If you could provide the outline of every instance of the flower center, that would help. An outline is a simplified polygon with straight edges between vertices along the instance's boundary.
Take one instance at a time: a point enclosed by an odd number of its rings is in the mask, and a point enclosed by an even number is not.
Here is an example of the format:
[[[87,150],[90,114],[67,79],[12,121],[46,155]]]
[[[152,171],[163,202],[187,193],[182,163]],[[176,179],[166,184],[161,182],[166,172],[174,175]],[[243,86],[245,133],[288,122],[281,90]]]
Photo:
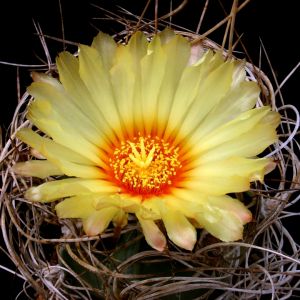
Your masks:
[[[130,141],[122,142],[120,146],[115,149],[109,161],[110,166],[112,169],[114,177],[120,186],[121,185],[128,193],[138,194],[144,197],[150,196],[154,194],[159,194],[166,193],[168,188],[171,186],[178,175],[178,171],[182,166],[179,157],[179,148],[171,146],[169,142],[166,142],[158,137],[150,137],[152,136],[143,137],[139,136],[134,138]]]

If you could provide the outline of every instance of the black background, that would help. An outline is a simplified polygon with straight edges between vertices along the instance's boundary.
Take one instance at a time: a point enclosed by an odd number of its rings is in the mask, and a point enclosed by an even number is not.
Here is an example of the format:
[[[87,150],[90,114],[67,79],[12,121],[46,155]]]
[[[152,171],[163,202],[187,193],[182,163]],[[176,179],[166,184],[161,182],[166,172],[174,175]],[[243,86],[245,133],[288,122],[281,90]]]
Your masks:
[[[280,1],[266,0],[254,0],[237,15],[236,26],[239,34],[243,34],[242,40],[246,46],[252,60],[257,65],[259,61],[260,46],[261,40],[265,47],[277,78],[280,83],[290,71],[300,61],[299,48],[299,11],[296,7],[299,1],[291,0]],[[59,0],[13,0],[0,2],[0,61],[22,64],[40,64],[40,58],[45,59],[43,50],[33,24],[33,20],[39,24],[44,34],[58,38],[62,37]],[[122,28],[107,21],[96,19],[104,16],[103,12],[90,4],[92,3],[117,12],[119,5],[140,16],[146,1],[140,0],[115,1],[107,0],[96,0],[92,2],[83,0],[61,0],[64,27],[66,40],[90,44],[98,29],[109,33],[113,33]],[[26,87],[30,84],[30,68],[19,68],[0,64],[0,124],[2,128],[7,129],[17,102],[17,71],[19,72],[21,93],[25,91]],[[204,0],[190,0],[184,9],[173,18],[173,23],[185,27],[190,30],[195,30],[199,19]],[[299,69],[281,90],[286,102],[294,104],[299,107],[299,94],[298,89],[299,83]],[[7,273],[0,269],[0,283],[10,295],[0,299],[14,299],[21,285],[16,277]],[[211,0],[201,33],[222,19],[224,15],[218,0]],[[47,44],[53,59],[59,51],[63,49],[62,43],[47,39]],[[169,8],[169,0],[159,0],[159,15],[163,15]],[[224,32],[224,26],[210,37],[220,43]],[[270,68],[264,55],[262,61],[262,69],[271,76]],[[223,0],[224,7],[229,12],[232,0]],[[152,4],[146,16],[152,19],[154,10]],[[0,264],[6,263],[3,253],[0,252]],[[75,51],[75,47],[67,46],[68,50]],[[181,2],[173,0],[174,6]]]

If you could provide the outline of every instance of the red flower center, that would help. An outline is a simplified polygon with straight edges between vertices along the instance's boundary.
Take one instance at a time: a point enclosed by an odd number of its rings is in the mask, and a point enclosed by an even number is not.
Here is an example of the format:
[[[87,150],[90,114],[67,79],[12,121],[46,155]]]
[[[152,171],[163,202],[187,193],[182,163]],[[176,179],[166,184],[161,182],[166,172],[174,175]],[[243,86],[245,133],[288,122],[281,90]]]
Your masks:
[[[171,145],[158,137],[153,137],[149,136],[145,137],[139,136],[121,143],[121,145],[115,149],[109,160],[109,164],[113,172],[113,175],[119,186],[125,189],[129,193],[137,195],[141,195],[145,198],[152,195],[167,193],[168,189],[172,186],[179,173],[182,166],[179,157],[179,148]]]

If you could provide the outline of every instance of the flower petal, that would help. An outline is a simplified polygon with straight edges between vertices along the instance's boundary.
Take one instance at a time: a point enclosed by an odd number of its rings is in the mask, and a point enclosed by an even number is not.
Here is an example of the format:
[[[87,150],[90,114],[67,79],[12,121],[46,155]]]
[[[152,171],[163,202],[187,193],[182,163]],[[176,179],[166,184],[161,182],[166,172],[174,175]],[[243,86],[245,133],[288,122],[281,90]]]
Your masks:
[[[140,223],[146,240],[149,245],[153,248],[159,251],[163,251],[165,249],[166,245],[166,238],[155,223],[154,221],[150,220],[146,220],[142,218],[139,214],[136,214]]]
[[[27,128],[23,128],[17,133],[17,137],[35,149],[44,156],[52,163],[57,166],[63,173],[69,176],[76,176],[86,178],[103,178],[103,173],[100,168],[91,165],[92,163],[91,161],[77,153],[47,138],[39,136],[37,133]]]
[[[125,47],[129,50],[127,51],[132,54],[132,59],[134,60],[134,64],[133,67],[139,69],[140,67],[140,63],[141,59],[145,56],[147,52],[147,48],[148,44],[147,39],[144,33],[139,31],[139,32],[134,33],[130,39],[127,46]]]
[[[92,163],[90,160],[66,147],[57,143],[50,139],[45,137],[42,137],[38,134],[32,130],[28,128],[23,128],[18,131],[16,136],[21,140],[32,147],[40,153],[45,157],[47,157],[45,153],[51,154],[55,157],[58,157],[65,160],[82,164],[87,164],[91,165]]]
[[[174,130],[180,128],[180,123],[185,115],[187,109],[195,99],[197,97],[199,88],[203,79],[205,71],[205,68],[213,58],[213,53],[210,51],[208,51],[201,60],[198,64],[186,67],[184,70],[176,91],[170,113],[166,130],[164,134],[164,138],[168,139]]]
[[[168,197],[166,197],[166,201],[168,201],[168,205],[175,211],[178,211],[182,213],[186,218],[190,219],[194,219],[196,213],[200,213],[204,212],[203,203],[201,202],[206,201],[206,196],[203,196],[199,193],[195,192],[195,190],[191,190],[180,188],[174,188],[176,189],[172,189],[172,193],[173,194]]]
[[[196,242],[197,238],[196,231],[194,227],[180,211],[176,211],[166,205],[162,205],[161,210],[161,216],[165,226],[168,236],[175,244],[184,249],[188,250],[192,250]]]
[[[122,228],[126,226],[128,222],[128,213],[120,209],[117,213],[113,218],[112,222],[113,222],[114,227],[118,228]]]
[[[92,197],[82,196],[76,196],[78,197],[74,197],[68,198],[62,201],[55,206],[56,213],[59,218],[86,218],[96,211],[94,205],[94,201]]]
[[[168,27],[166,28],[160,32],[154,37],[156,37],[160,39],[162,45],[166,44],[167,43],[173,38],[175,37],[175,32],[169,28]],[[150,48],[151,50],[151,47]]]
[[[127,212],[134,213],[138,211],[139,211],[141,202],[141,197],[134,197],[126,195],[119,194],[115,194],[99,196],[100,195],[95,195],[94,200],[94,205],[97,210],[110,206],[118,207]]]
[[[33,187],[27,190],[25,197],[29,200],[33,201],[48,202],[54,201],[60,198],[69,197],[69,196],[100,193],[116,193],[120,191],[120,188],[114,185],[108,181],[97,179],[98,180],[93,180],[77,178],[69,178],[65,179],[57,180],[44,183],[36,187]]]
[[[258,84],[254,82],[248,82],[244,81],[237,86],[231,88],[228,92],[222,99],[219,104],[212,109],[197,129],[194,135],[191,135],[191,140],[198,140],[219,126],[226,123],[235,118],[240,114],[254,107],[259,95],[260,91]]]
[[[113,129],[116,134],[120,139],[123,137],[121,129],[122,128],[121,123],[120,117],[118,112],[109,73],[105,67],[102,59],[96,49],[86,46],[82,45],[80,46],[79,65],[79,73],[90,94],[94,104],[101,113],[106,122],[114,125]]]
[[[96,163],[100,165],[101,161],[99,158],[99,141],[104,141],[102,132],[91,122],[89,118],[80,111],[69,98],[71,98],[64,91],[62,87],[59,89],[43,82],[35,82],[28,88],[28,92],[35,97],[35,101],[30,106],[27,118],[29,119],[44,132],[53,138],[58,143],[72,149],[74,151],[84,155]],[[72,125],[75,118],[77,124],[76,128]]]
[[[237,199],[231,197],[226,195],[225,195],[221,197],[208,196],[208,202],[211,207],[214,207],[222,209],[224,211],[229,211],[234,214],[237,218],[239,218],[243,225],[251,221],[252,219],[252,215],[251,213],[242,202]]]
[[[156,118],[158,96],[163,79],[165,71],[166,59],[166,55],[162,48],[161,41],[159,37],[155,36],[149,44],[148,49],[148,54],[142,59],[141,64],[141,98],[143,103],[142,108],[142,112],[146,134],[151,134],[155,125],[154,122]]]
[[[130,72],[131,82],[130,88],[134,82],[133,90],[128,93],[132,98],[132,102],[129,97],[128,105],[127,109],[124,109],[123,116],[125,121],[124,115],[130,108],[131,110],[128,114],[131,118],[130,122],[128,123],[129,127],[133,121],[135,126],[134,128],[135,132],[138,131],[143,132],[143,124],[142,107],[143,105],[141,99],[141,61],[143,57],[147,54],[147,46],[148,42],[145,36],[142,32],[135,32],[130,39],[128,45],[124,47],[119,47],[121,51],[117,51],[116,57],[119,65],[124,65],[124,62],[127,63],[130,69],[129,74]],[[121,61],[122,52],[126,59]],[[122,107],[126,106],[127,101],[122,103]],[[124,120],[124,124],[126,124],[126,130],[127,128],[127,124]],[[132,74],[134,74],[134,79],[133,81]]]
[[[252,157],[260,153],[264,150],[270,145],[277,141],[278,137],[275,129],[277,126],[272,124],[273,121],[277,119],[279,123],[279,116],[276,112],[275,116],[273,113],[269,124],[259,124],[255,126],[249,131],[227,142],[221,144],[211,149],[202,155],[202,159],[206,161],[206,162],[215,160],[219,160],[227,158],[231,156],[237,156]]]
[[[241,192],[249,189],[251,181],[258,180],[263,181],[264,176],[270,163],[270,159],[251,159],[236,157],[232,157],[227,159],[212,161],[205,164],[205,160],[201,163],[199,158],[199,164],[195,166],[196,162],[192,162],[190,165],[191,169],[184,172],[186,177],[180,185],[184,187],[200,191],[203,193],[214,195],[221,195],[232,192]]]
[[[107,228],[109,224],[117,213],[119,209],[118,209],[114,207],[110,207],[102,209],[100,211],[96,211],[89,215],[87,218],[83,219],[83,226],[84,230],[88,236],[92,236],[100,234]]]
[[[104,66],[109,70],[112,66],[116,51],[117,45],[113,38],[109,35],[102,32],[100,32],[93,40],[92,47],[96,48],[102,59]]]
[[[185,108],[185,114],[181,119],[176,121],[181,125],[178,132],[174,143],[176,144],[182,140],[182,137],[187,137],[198,127],[200,123],[206,116],[221,100],[228,91],[230,87],[232,81],[232,77],[234,69],[234,64],[231,62],[227,62],[221,64],[218,68],[209,73],[203,79],[199,87],[197,95],[193,102]],[[218,83],[216,86],[216,81]]]
[[[187,65],[190,54],[190,45],[186,39],[179,35],[177,35],[164,44],[162,49],[165,53],[166,61],[165,70],[160,89],[158,96],[157,107],[157,131],[158,135],[162,135],[165,130],[169,116],[172,106],[174,96],[184,69]]]
[[[200,144],[194,147],[194,151],[198,150],[202,152],[212,149],[221,144],[234,139],[247,132],[251,130],[255,125],[260,123],[260,122],[270,111],[270,107],[263,107],[261,108],[253,109],[245,112],[236,117],[235,119],[217,128],[211,132],[207,135],[199,139],[195,137],[195,140],[193,140],[193,144],[199,143]]]
[[[233,199],[228,196],[224,196],[222,197],[208,197],[206,209],[204,213],[196,214],[195,220],[200,224],[210,233],[221,240],[226,242],[240,240],[243,236],[243,225],[251,220],[251,213],[241,202],[236,199]]]
[[[129,137],[133,137],[134,133],[134,119],[133,115],[135,109],[133,104],[134,98],[135,87],[137,83],[136,80],[136,75],[134,71],[132,66],[133,62],[130,54],[125,47],[119,46],[117,49],[116,61],[112,67],[110,71],[112,86],[116,100],[116,104],[123,124],[126,124],[126,132]]]
[[[45,154],[49,159],[51,161],[58,166],[65,175],[70,176],[74,176],[82,178],[86,178],[90,179],[95,178],[99,179],[102,178],[106,178],[106,176],[104,172],[99,168],[95,166],[83,165],[64,160],[57,158],[50,153],[45,152]]]
[[[102,113],[94,103],[92,98],[87,88],[79,75],[79,63],[78,59],[68,52],[61,52],[56,61],[57,66],[59,74],[59,78],[63,85],[65,90],[70,96],[70,98],[74,103],[93,123],[97,128],[103,135],[102,140],[98,139],[99,144],[101,141],[101,146],[105,146],[109,141],[115,143],[116,143],[116,138],[110,124],[103,118]]]
[[[194,179],[184,180],[184,182],[180,183],[179,186],[180,187],[213,195],[223,195],[230,192],[240,192],[244,191],[249,190],[250,186],[250,182],[247,178],[237,175],[233,175],[228,177],[220,175],[218,175],[207,178],[205,176],[203,181],[197,180],[197,178]]]
[[[63,173],[58,167],[47,160],[33,160],[29,161],[16,163],[13,167],[13,171],[19,175],[27,177],[37,177],[42,179],[55,175],[63,175]]]

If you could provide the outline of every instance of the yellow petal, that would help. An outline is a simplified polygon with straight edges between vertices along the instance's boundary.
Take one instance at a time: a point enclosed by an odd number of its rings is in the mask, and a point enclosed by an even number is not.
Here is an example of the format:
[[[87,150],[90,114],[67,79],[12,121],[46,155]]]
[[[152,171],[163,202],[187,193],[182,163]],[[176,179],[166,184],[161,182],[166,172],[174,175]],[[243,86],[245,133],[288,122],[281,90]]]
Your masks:
[[[144,219],[154,220],[158,220],[161,219],[160,206],[161,201],[163,201],[162,198],[158,197],[154,197],[147,199],[148,200],[142,202],[142,208],[140,212],[139,211],[140,216]]]
[[[102,32],[100,32],[93,40],[92,47],[96,48],[102,59],[104,66],[108,69],[110,69],[113,63],[114,58],[117,46],[117,45],[113,38],[109,35]]]
[[[54,120],[48,119],[36,112],[29,111],[28,118],[30,120],[40,129],[48,135],[52,137],[55,142],[63,146],[72,150],[72,152],[77,153],[84,157],[91,162],[100,166],[103,165],[103,161],[101,159],[104,155],[102,150],[108,148],[104,144],[96,146],[92,143],[85,139],[79,138],[77,134],[73,134],[72,129],[71,131],[66,128],[59,123]],[[101,138],[99,134],[99,139]]]
[[[175,34],[173,30],[167,27],[168,28],[166,28],[160,32],[154,37],[156,37],[160,39],[162,45],[163,45],[170,41],[171,39],[175,37]]]
[[[13,171],[19,175],[27,177],[37,177],[42,179],[55,175],[63,175],[63,172],[56,166],[47,160],[33,160],[29,161],[16,163],[13,167]]]
[[[207,204],[205,212],[200,214],[196,214],[195,220],[200,224],[210,233],[221,240],[226,242],[240,240],[243,236],[243,224],[251,220],[251,214],[244,205],[236,199],[232,199],[226,195],[222,197],[208,197]]]
[[[242,202],[236,199],[230,197],[230,196],[225,195],[221,197],[208,196],[207,203],[211,206],[209,207],[222,209],[224,211],[229,211],[234,214],[237,218],[239,218],[243,225],[251,221],[252,217],[251,213],[245,206]]]
[[[79,153],[83,154],[83,153],[96,163],[99,163],[99,141],[101,141],[103,137],[103,133],[90,121],[89,117],[83,114],[81,110],[77,108],[64,91],[56,88],[51,85],[41,82],[35,82],[28,88],[28,92],[37,99],[31,104],[27,118],[29,119],[43,131],[52,137],[57,142],[70,148]],[[73,124],[74,118],[76,121],[76,130]]]
[[[128,213],[122,210],[118,210],[117,214],[114,216],[112,221],[114,226],[114,227],[118,228],[122,228],[126,226],[128,222]]]
[[[100,141],[102,146],[105,146],[108,141],[108,139],[112,142],[116,142],[116,138],[110,125],[102,116],[102,113],[94,103],[92,98],[87,88],[82,80],[79,75],[79,64],[78,59],[68,52],[61,52],[56,61],[60,79],[66,92],[69,94],[71,99],[74,103],[92,122],[99,131],[104,135],[101,140],[101,142],[99,138],[98,144]],[[102,144],[105,141],[104,145]]]
[[[249,131],[241,135],[234,139],[219,145],[202,155],[202,159],[207,162],[215,160],[221,160],[227,158],[231,156],[237,156],[252,157],[259,154],[269,146],[278,140],[278,137],[276,133],[275,126],[267,124],[265,125],[258,124]]]
[[[167,140],[174,130],[179,128],[188,108],[190,104],[194,101],[198,94],[199,86],[203,79],[203,69],[205,66],[205,62],[211,60],[213,55],[210,50],[202,59],[202,63],[186,67],[183,72],[176,91],[170,113],[166,130],[163,137]]]
[[[140,63],[141,59],[145,56],[147,52],[147,48],[148,44],[147,39],[143,32],[139,31],[132,35],[126,48],[127,48],[129,53],[131,53],[132,57],[134,61],[134,65],[138,70],[140,67]]]
[[[131,137],[138,131],[143,132],[142,112],[141,109],[142,105],[141,96],[141,60],[146,54],[148,44],[144,34],[140,32],[136,32],[130,39],[128,45],[124,46],[119,44],[115,55],[114,63],[111,69],[111,78],[115,93],[118,110],[123,123],[124,131]]]
[[[75,102],[70,96],[64,89],[62,85],[58,87],[48,84],[44,82],[33,82],[29,88],[28,86],[28,91],[35,99],[39,99],[43,101],[48,101],[50,109],[46,111],[44,109],[43,113],[51,115],[52,112],[54,117],[56,117],[59,122],[63,125],[64,124],[68,125],[68,122],[73,119],[76,118],[78,122],[78,129],[77,131],[81,132],[81,126],[88,128],[91,133],[88,132],[87,134],[92,134],[90,133],[98,134],[98,128],[91,122],[89,117],[84,110],[82,110],[75,105]],[[38,106],[34,109],[41,109]]]
[[[194,151],[199,151],[203,152],[207,150],[212,149],[217,146],[228,141],[236,138],[245,133],[249,131],[265,117],[269,113],[270,109],[269,107],[261,107],[263,108],[253,109],[245,112],[236,117],[235,119],[217,128],[211,132],[206,136],[202,137],[201,140],[197,138],[193,140],[193,144],[200,143],[196,146]]]
[[[186,217],[190,219],[194,218],[196,213],[204,212],[203,203],[201,202],[206,201],[206,196],[200,196],[201,194],[194,191],[196,190],[190,190],[182,188],[175,188],[171,190],[173,194],[168,197],[166,197],[166,202],[167,202],[169,207],[170,207],[175,211],[179,211]]]
[[[150,220],[146,220],[137,214],[138,219],[140,223],[146,240],[149,245],[153,248],[159,251],[163,251],[165,249],[166,245],[166,238],[155,223],[154,221]]]
[[[129,136],[133,138],[134,132],[134,108],[133,104],[134,96],[134,92],[136,84],[136,79],[137,75],[134,71],[132,58],[130,54],[125,47],[119,46],[117,50],[116,62],[112,67],[110,71],[112,86],[116,100],[116,104],[123,124],[126,124],[126,131]]]
[[[217,175],[213,177],[206,178],[202,181],[197,178],[188,179],[184,181],[178,185],[179,187],[196,191],[203,193],[214,195],[223,195],[227,193],[234,192],[239,192],[246,191],[250,189],[250,179],[241,176],[233,175],[228,177]]]
[[[108,70],[104,67],[103,61],[96,49],[86,46],[82,45],[80,46],[79,65],[79,74],[87,88],[95,105],[102,114],[102,116],[109,124],[113,124],[113,128],[117,136],[121,139],[122,137],[120,117],[117,110],[116,101],[114,97],[113,91]]]
[[[56,200],[62,198],[77,195],[82,195],[92,193],[117,193],[120,189],[109,182],[100,179],[94,180],[75,178],[69,178],[67,179],[57,180],[44,183],[36,187],[33,187],[27,190],[25,197],[29,200],[33,201],[48,202]]]
[[[183,180],[182,185],[183,187],[197,190],[207,194],[216,195],[220,195],[232,192],[241,192],[249,189],[249,183],[254,180],[259,180],[262,182],[268,166],[270,163],[270,159],[251,159],[236,157],[232,157],[227,159],[214,161],[207,163],[200,158],[197,165],[196,161],[190,163],[190,170],[184,172],[186,179]]]
[[[42,82],[50,85],[60,90],[61,91],[63,91],[63,89],[60,83],[57,79],[50,76],[46,74],[37,72],[33,72],[32,71],[31,76],[34,82]]]
[[[227,62],[222,64],[217,68],[211,72],[201,81],[201,85],[199,87],[197,96],[191,104],[185,109],[186,115],[182,120],[178,120],[180,127],[178,132],[174,143],[179,143],[182,137],[186,137],[189,135],[199,126],[200,122],[204,119],[211,109],[213,109],[221,100],[230,88],[232,80],[232,76],[234,69],[234,63]]]
[[[83,220],[83,226],[84,230],[88,236],[92,236],[100,234],[107,228],[109,224],[117,213],[118,213],[118,209],[113,207],[103,208],[102,210],[93,212],[93,213]]]
[[[216,222],[211,215],[196,215],[196,221],[203,227],[211,234],[215,237],[225,242],[236,241],[243,238],[243,226],[239,219],[231,212],[219,212],[219,214],[223,214],[223,216],[218,218]]]
[[[220,217],[220,209],[231,211],[244,224],[251,221],[251,212],[245,207],[243,203],[238,200],[225,195],[217,196],[210,195],[198,192],[192,190],[179,188],[172,189],[173,198],[172,200],[170,196],[169,205],[180,211],[180,206],[183,213],[184,212],[187,217],[191,218],[195,218],[196,215],[205,215],[209,216],[209,219],[217,221]],[[215,211],[215,217],[213,215]]]
[[[192,161],[192,162],[186,165],[186,169],[191,169],[184,172],[186,177],[197,177],[201,176],[206,177],[211,177],[216,175],[220,175],[225,177],[235,175],[243,176],[247,177],[250,181],[253,175],[260,173],[262,179],[268,165],[269,165],[271,161],[270,159],[256,158],[231,157],[221,160],[219,160],[206,163],[204,159],[199,158],[199,160]]]
[[[193,250],[197,238],[196,231],[194,227],[180,211],[176,211],[165,205],[161,209],[161,216],[165,226],[168,236],[175,244],[184,249],[189,250]]]
[[[116,194],[100,196],[96,195],[90,197],[94,197],[94,205],[97,210],[98,210],[111,206],[118,207],[127,212],[134,213],[138,211],[139,211],[141,202],[141,197],[132,197],[125,194],[126,195],[120,194],[118,194],[114,193]]]
[[[90,160],[66,147],[59,144],[48,138],[42,137],[32,130],[28,128],[23,128],[17,132],[17,137],[24,142],[32,147],[44,156],[47,157],[45,153],[49,154],[56,157],[73,162],[76,162],[82,164],[93,164]]]
[[[235,65],[235,70],[233,74],[232,83],[232,88],[234,88],[238,87],[241,83],[246,82],[246,62],[245,60],[241,61],[237,60],[233,60],[233,61]]]
[[[198,140],[219,126],[237,117],[241,113],[253,108],[258,98],[260,91],[258,84],[254,82],[248,82],[244,81],[246,82],[241,82],[237,87],[231,88],[229,92],[225,95],[218,105],[213,108],[209,113],[197,129],[195,133],[189,138],[192,140],[198,139]]]
[[[56,164],[61,171],[66,175],[69,176],[73,176],[90,179],[96,179],[105,178],[107,177],[102,169],[99,168],[95,166],[83,165],[75,163],[55,157],[52,153],[46,152],[45,153],[45,154],[53,164]]]
[[[91,197],[81,196],[77,196],[79,197],[74,197],[68,198],[59,203],[55,206],[56,213],[59,218],[86,218],[96,211],[93,205],[94,201]]]
[[[35,149],[31,148],[30,150],[30,154],[35,158],[39,159],[40,160],[45,160],[46,158],[40,153]]]
[[[103,173],[100,168],[91,165],[92,163],[91,161],[75,152],[63,146],[58,144],[51,140],[47,138],[39,136],[37,133],[27,128],[23,128],[17,133],[17,137],[35,149],[44,156],[52,163],[58,167],[63,173],[69,176],[74,176],[86,178],[103,178]]]
[[[162,48],[160,39],[156,35],[149,44],[148,48],[148,52],[146,56],[142,59],[141,64],[141,89],[142,111],[145,129],[145,134],[151,134],[154,127],[154,122],[156,118],[158,96],[162,82],[165,71],[166,59],[166,55]]]
[[[157,134],[162,135],[166,127],[169,116],[172,106],[174,96],[184,69],[187,65],[190,54],[190,45],[186,39],[178,35],[168,41],[162,48],[165,54],[166,60],[165,70],[160,89],[158,96],[157,107]]]

